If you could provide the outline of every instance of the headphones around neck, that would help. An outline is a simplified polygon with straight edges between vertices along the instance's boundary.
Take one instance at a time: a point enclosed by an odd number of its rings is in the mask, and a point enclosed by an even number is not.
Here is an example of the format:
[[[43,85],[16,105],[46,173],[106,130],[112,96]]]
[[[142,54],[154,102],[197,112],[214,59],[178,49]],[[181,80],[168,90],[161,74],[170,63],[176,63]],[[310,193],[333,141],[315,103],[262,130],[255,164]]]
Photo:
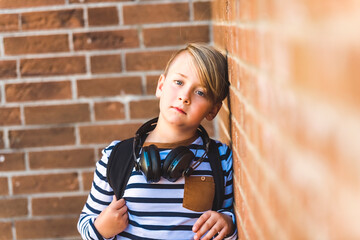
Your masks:
[[[154,145],[142,147],[147,136],[149,132],[155,129],[158,118],[154,118],[145,123],[138,129],[134,138],[133,147],[133,156],[135,163],[136,170],[141,171],[149,183],[158,182],[162,176],[171,182],[176,182],[181,176],[190,176],[194,170],[200,165],[209,151],[210,139],[205,129],[200,124],[197,130],[203,141],[203,144],[205,151],[201,158],[196,161],[191,165],[190,165],[195,156],[193,152],[187,146],[179,146],[170,151],[166,157],[163,164],[161,164],[161,160],[158,148]],[[139,155],[141,148],[142,150],[139,161],[137,161],[137,156]]]

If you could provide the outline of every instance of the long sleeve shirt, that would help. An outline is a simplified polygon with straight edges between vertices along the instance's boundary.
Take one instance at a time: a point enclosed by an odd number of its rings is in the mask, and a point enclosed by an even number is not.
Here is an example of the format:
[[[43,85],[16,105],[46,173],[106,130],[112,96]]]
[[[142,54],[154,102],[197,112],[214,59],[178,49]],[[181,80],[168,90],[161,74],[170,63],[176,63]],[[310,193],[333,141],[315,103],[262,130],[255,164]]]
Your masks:
[[[147,183],[142,173],[134,168],[126,187],[123,198],[125,199],[128,209],[129,223],[127,229],[110,239],[140,239],[145,240],[174,239],[193,239],[194,233],[191,229],[197,220],[205,211],[199,212],[183,207],[185,178],[186,177],[182,177],[175,182],[171,182],[162,177],[158,183]],[[96,164],[92,186],[89,195],[81,213],[78,223],[78,230],[83,239],[89,240],[94,239],[105,239],[99,233],[95,227],[94,222],[100,213],[111,203],[114,193],[107,180],[106,175],[106,170],[109,157],[112,149],[119,141],[115,141],[102,151],[102,157]],[[235,217],[233,211],[233,190],[232,167],[232,152],[228,146],[216,140],[224,176],[225,197],[222,207],[219,211],[217,211],[231,216],[235,225]],[[212,175],[210,164],[205,156],[205,160],[195,170],[191,176],[200,176],[211,177]],[[200,158],[204,152],[202,139],[199,137],[187,147],[195,154],[195,160]],[[159,147],[160,159],[163,161],[171,149]],[[212,201],[212,199],[205,199],[199,195],[197,199],[200,201]],[[234,234],[226,239],[237,239],[236,230]]]

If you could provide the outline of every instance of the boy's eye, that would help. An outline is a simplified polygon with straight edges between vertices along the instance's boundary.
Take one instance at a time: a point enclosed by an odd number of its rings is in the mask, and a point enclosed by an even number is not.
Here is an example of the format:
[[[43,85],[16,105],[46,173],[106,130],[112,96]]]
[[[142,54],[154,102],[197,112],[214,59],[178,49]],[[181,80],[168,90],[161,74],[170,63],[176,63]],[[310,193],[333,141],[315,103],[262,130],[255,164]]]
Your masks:
[[[200,96],[204,97],[205,95],[205,93],[203,91],[197,90],[196,89],[195,93]]]
[[[174,80],[175,84],[179,85],[183,85],[183,82],[180,80],[175,80],[175,82]]]

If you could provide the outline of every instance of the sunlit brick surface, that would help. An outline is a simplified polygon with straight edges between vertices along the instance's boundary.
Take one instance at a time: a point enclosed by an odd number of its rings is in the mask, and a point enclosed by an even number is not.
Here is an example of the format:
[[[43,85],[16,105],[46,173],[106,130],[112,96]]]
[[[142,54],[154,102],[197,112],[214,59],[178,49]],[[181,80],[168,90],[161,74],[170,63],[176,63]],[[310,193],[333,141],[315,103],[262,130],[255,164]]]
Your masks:
[[[220,115],[220,135],[223,140],[231,142],[234,150],[234,157],[236,209],[240,239],[360,239],[360,230],[356,219],[360,212],[360,161],[360,124],[360,94],[360,33],[357,28],[360,21],[360,3],[354,0],[336,1],[262,0],[258,1],[246,0],[215,0],[213,4],[213,36],[215,44],[228,54],[231,89],[229,100]]]

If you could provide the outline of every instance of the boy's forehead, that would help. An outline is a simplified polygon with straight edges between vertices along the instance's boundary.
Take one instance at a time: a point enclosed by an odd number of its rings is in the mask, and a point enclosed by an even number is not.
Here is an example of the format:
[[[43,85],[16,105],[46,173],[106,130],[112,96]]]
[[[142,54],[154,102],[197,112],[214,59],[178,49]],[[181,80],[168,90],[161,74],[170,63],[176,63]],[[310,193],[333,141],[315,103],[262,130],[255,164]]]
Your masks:
[[[189,70],[196,72],[197,75],[198,73],[198,69],[196,63],[193,58],[193,57],[190,53],[186,52],[182,52],[174,58],[169,67],[168,72],[171,72],[172,74],[176,73],[185,75],[185,71]]]

